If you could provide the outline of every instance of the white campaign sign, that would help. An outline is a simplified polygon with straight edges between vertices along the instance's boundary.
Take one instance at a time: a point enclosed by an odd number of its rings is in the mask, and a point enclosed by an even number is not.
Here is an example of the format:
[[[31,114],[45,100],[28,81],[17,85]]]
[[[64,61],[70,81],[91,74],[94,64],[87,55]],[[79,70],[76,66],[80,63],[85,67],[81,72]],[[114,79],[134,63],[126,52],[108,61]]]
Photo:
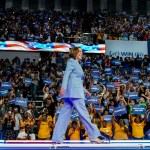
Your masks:
[[[122,41],[116,40],[118,41],[114,40],[107,40],[105,41],[106,45],[106,54],[113,57],[119,56],[120,57],[137,57],[135,56],[139,55],[139,57],[144,57],[144,55],[148,55],[148,45],[146,41]]]

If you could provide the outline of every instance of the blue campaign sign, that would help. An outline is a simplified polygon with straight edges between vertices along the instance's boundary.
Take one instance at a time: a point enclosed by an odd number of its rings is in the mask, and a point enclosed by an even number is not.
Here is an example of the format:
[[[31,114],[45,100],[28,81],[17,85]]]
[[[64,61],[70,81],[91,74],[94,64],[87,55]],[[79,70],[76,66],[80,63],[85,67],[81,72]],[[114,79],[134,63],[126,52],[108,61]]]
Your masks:
[[[15,104],[16,100],[16,98],[13,98],[9,100],[8,103],[11,104]]]
[[[111,79],[114,80],[120,80],[120,76],[115,76]]]
[[[60,96],[56,96],[57,102],[60,102],[61,101],[61,97]]]
[[[113,83],[107,83],[106,86],[108,89],[111,89],[115,88],[115,84]]]
[[[112,63],[112,65],[118,66],[122,65],[121,64],[120,60],[113,60]]]
[[[92,73],[91,75],[93,79],[98,79],[98,81],[101,77],[100,74],[96,73]]]
[[[109,100],[104,100],[103,102],[105,107],[107,104],[108,104]]]
[[[22,70],[21,66],[17,66],[16,69],[18,71],[22,71]]]
[[[150,89],[150,82],[143,82],[143,85],[148,88]]]
[[[138,92],[128,92],[128,96],[130,100],[133,99],[138,100],[139,99]]]
[[[114,107],[113,106],[109,106],[109,113],[113,113],[114,109]]]
[[[150,72],[150,66],[147,67],[147,72]]]
[[[123,79],[119,80],[121,81],[121,84],[126,84],[130,81],[129,80]]]
[[[106,68],[105,67],[104,72],[112,72],[112,69],[110,68]]]
[[[133,72],[135,74],[139,74],[140,73],[140,69],[134,69]]]
[[[106,121],[108,122],[106,123],[111,123],[112,115],[103,115],[103,119]]]
[[[102,63],[102,59],[100,59],[96,60],[97,63],[100,64]]]
[[[92,104],[90,103],[98,104],[98,97],[94,96],[89,96],[88,98],[87,96],[86,104]]]
[[[79,119],[79,114],[76,112],[72,112],[71,117],[72,122],[73,121],[77,119],[78,117]]]
[[[96,112],[103,112],[104,108],[104,106],[99,105],[95,105]]]
[[[27,107],[28,102],[28,98],[24,98],[16,97],[15,105],[26,107]]]
[[[121,116],[119,115],[127,114],[127,111],[125,106],[121,106],[117,107],[114,107],[114,116]]]
[[[24,81],[25,85],[31,85],[32,84],[32,80],[29,78],[25,78]]]
[[[9,94],[9,92],[7,88],[0,88],[0,97],[4,96],[8,96]]]
[[[135,105],[133,106],[132,107],[132,114],[145,114],[146,113],[146,109],[144,105]]]
[[[87,60],[85,63],[85,66],[91,66],[92,65],[91,60]]]
[[[100,91],[100,86],[96,85],[92,85],[94,86],[91,86],[90,91],[92,93],[96,92],[99,93]]]
[[[1,82],[1,87],[7,89],[11,89],[12,85],[12,82]]]
[[[131,78],[133,80],[139,80],[139,76],[137,75],[132,75]]]
[[[92,69],[92,73],[95,73],[100,74],[100,70],[98,69]]]
[[[51,85],[52,81],[52,80],[48,78],[44,78],[46,79],[43,79],[43,83],[47,85]]]

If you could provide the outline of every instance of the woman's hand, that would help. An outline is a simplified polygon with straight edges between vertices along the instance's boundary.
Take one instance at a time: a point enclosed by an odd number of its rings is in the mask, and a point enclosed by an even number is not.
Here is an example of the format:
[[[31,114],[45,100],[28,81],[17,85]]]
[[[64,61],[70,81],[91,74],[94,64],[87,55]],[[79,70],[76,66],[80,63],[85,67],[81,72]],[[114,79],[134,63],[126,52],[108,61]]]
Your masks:
[[[64,96],[66,90],[65,89],[61,89],[59,93],[59,96],[62,97]]]

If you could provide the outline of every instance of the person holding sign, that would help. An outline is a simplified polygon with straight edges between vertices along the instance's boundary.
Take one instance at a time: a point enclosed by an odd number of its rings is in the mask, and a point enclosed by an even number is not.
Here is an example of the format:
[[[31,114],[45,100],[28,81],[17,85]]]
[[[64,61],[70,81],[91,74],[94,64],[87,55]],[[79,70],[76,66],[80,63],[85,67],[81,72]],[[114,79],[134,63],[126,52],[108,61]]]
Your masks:
[[[74,48],[70,50],[69,56],[70,58],[67,62],[67,64],[65,72],[63,77],[62,86],[60,91],[60,95],[63,99],[64,97],[64,104],[59,115],[55,128],[53,133],[52,140],[53,141],[57,143],[61,143],[63,142],[63,138],[67,128],[70,117],[71,117],[72,109],[75,108],[78,113],[81,120],[88,134],[90,141],[99,144],[103,142],[104,141],[97,138],[101,136],[99,129],[93,124],[92,123],[85,105],[85,100],[84,102],[85,97],[84,93],[86,93],[89,95],[91,95],[83,86],[84,73],[79,62],[82,58],[82,52],[81,48],[77,47],[74,47]]]

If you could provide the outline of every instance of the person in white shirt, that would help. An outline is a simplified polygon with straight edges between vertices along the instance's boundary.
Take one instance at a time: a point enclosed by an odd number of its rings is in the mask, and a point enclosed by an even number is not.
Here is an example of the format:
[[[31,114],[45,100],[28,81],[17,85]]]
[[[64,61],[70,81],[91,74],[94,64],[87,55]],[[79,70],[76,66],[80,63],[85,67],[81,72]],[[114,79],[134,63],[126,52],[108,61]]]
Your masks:
[[[35,134],[33,133],[31,127],[28,125],[26,125],[25,127],[25,131],[24,129],[21,129],[18,135],[17,140],[36,140]]]
[[[18,108],[14,108],[13,114],[15,119],[15,128],[14,126],[15,139],[16,139],[19,133],[20,127],[20,121],[22,118],[20,113],[18,113]]]

